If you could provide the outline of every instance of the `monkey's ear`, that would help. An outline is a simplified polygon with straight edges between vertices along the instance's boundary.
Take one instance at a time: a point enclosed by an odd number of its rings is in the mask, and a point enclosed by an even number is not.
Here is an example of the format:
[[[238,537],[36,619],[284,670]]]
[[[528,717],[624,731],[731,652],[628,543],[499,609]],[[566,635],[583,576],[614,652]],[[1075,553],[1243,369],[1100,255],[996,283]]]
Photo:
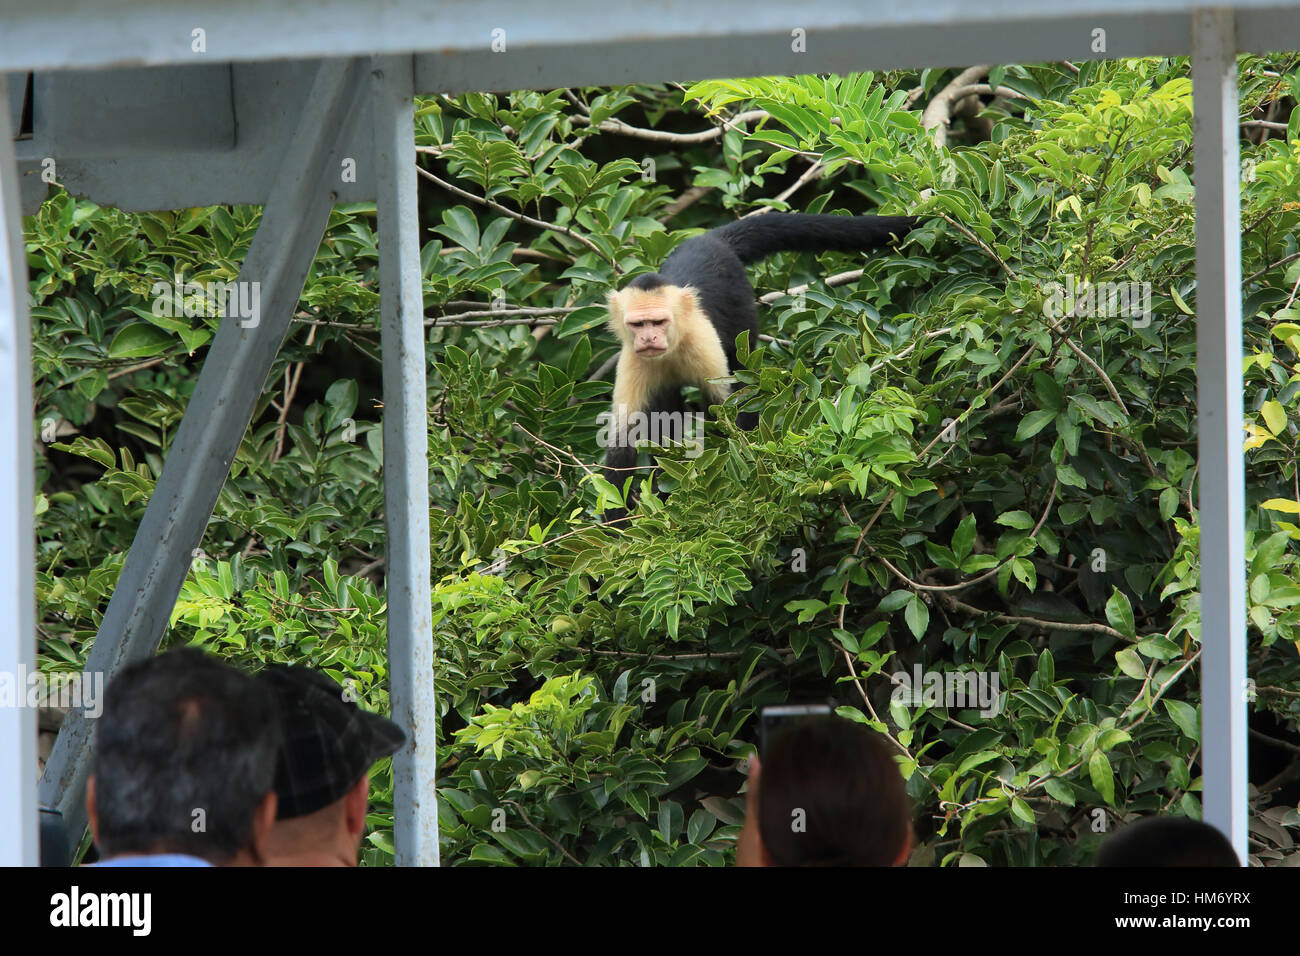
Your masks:
[[[682,313],[687,313],[695,311],[697,307],[696,289],[688,286],[680,288],[677,293],[677,305]]]
[[[608,326],[617,334],[621,334],[623,321],[623,309],[621,293],[612,289],[606,296],[606,301],[609,311]]]

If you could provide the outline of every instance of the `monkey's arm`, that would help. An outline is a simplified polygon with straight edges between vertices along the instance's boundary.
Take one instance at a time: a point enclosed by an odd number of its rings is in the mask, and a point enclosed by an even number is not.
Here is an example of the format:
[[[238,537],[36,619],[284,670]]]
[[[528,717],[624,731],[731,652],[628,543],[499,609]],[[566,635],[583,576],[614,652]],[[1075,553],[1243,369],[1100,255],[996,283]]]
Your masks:
[[[636,466],[637,453],[634,439],[629,433],[631,424],[637,414],[644,412],[648,404],[646,383],[635,359],[625,347],[619,357],[608,433],[605,437],[607,449],[605,479],[622,491],[627,478],[636,474],[629,470]]]
[[[644,439],[661,445],[681,441],[683,421],[687,408],[679,386],[666,386],[658,388],[648,395],[637,395],[616,385],[608,436],[605,478],[622,492],[629,476],[633,478],[625,499],[629,507],[634,507],[642,473],[636,469],[638,455],[637,442]],[[618,508],[607,513],[611,518],[623,517],[627,512]],[[632,381],[628,378],[621,378],[620,382]]]

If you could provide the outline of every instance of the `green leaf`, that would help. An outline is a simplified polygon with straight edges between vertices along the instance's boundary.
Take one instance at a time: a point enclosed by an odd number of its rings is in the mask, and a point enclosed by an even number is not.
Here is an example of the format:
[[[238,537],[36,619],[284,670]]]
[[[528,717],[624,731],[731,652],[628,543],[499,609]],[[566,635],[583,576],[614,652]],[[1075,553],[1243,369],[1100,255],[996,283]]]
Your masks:
[[[79,436],[70,445],[65,443],[54,443],[51,447],[64,452],[88,458],[110,469],[116,467],[117,461],[116,455],[107,442],[100,438],[90,439]]]
[[[1196,708],[1186,703],[1165,698],[1163,702],[1167,711],[1184,735],[1195,741],[1200,741],[1199,724]]]
[[[1114,781],[1113,772],[1109,760],[1101,750],[1095,750],[1089,759],[1088,766],[1090,779],[1093,786],[1107,804],[1114,806]]]
[[[914,637],[921,639],[924,635],[929,623],[929,609],[919,595],[914,595],[908,604],[905,613],[905,620]]]
[[[1283,558],[1287,551],[1290,537],[1285,531],[1278,531],[1257,545],[1255,555],[1251,558],[1250,571],[1251,575],[1265,574],[1278,568],[1282,562]]]
[[[1103,404],[1086,393],[1079,393],[1069,395],[1069,400],[1083,410],[1088,417],[1098,420],[1108,427],[1113,427],[1119,423],[1120,419],[1112,410],[1115,406],[1110,403]]]
[[[952,538],[952,549],[959,562],[964,561],[967,556],[971,554],[976,536],[976,521],[973,514],[968,514],[959,524]]]
[[[1135,621],[1131,604],[1127,596],[1116,587],[1112,587],[1112,594],[1106,605],[1106,613],[1107,619],[1112,627],[1129,638],[1136,638]]]
[[[996,519],[996,523],[1019,530],[1030,530],[1034,525],[1034,519],[1026,512],[1022,510],[1017,510],[1002,514]]]
[[[692,813],[687,826],[687,837],[690,843],[697,844],[706,839],[712,832],[716,825],[717,821],[713,814],[704,809],[698,809]]]
[[[1057,476],[1061,482],[1063,484],[1086,490],[1087,486],[1087,482],[1080,473],[1067,463],[1062,462],[1056,466],[1056,470]]]
[[[1287,415],[1282,405],[1275,400],[1268,400],[1261,406],[1261,413],[1266,425],[1274,436],[1278,436],[1285,430],[1287,422]]]
[[[1036,823],[1036,818],[1031,808],[1020,797],[1014,797],[1011,802],[1011,814],[1015,817],[1028,824],[1033,825]]]
[[[1015,435],[1015,441],[1021,441],[1026,440],[1039,432],[1056,417],[1057,412],[1050,410],[1038,410],[1031,412],[1022,419]]]
[[[956,777],[960,777],[966,774],[970,770],[994,759],[998,759],[1002,756],[1000,752],[989,750],[978,752],[967,757],[962,761],[954,775]]]
[[[1170,487],[1166,487],[1161,493],[1159,497],[1159,508],[1162,520],[1168,520],[1174,515],[1177,510],[1179,502],[1179,496],[1176,488]]]
[[[1146,670],[1137,652],[1132,647],[1126,647],[1115,654],[1119,668],[1125,675],[1138,680],[1144,680],[1146,676]]]
[[[108,349],[109,357],[116,359],[150,358],[162,353],[176,341],[171,334],[148,323],[133,323],[121,329],[113,338]]]
[[[1068,526],[1076,523],[1084,517],[1088,512],[1088,506],[1079,502],[1066,502],[1059,505],[1057,509],[1058,516],[1062,522]]]
[[[1128,731],[1116,728],[1103,732],[1098,738],[1097,745],[1100,750],[1105,751],[1109,751],[1120,744],[1130,741],[1132,738]]]
[[[1066,404],[1066,398],[1063,388],[1050,376],[1042,372],[1035,372],[1032,378],[1034,385],[1035,392],[1044,408],[1049,409],[1054,413],[1062,411]]]
[[[579,308],[565,316],[553,327],[552,332],[558,338],[565,338],[596,327],[606,322],[609,314],[607,309],[603,306],[592,305]]]
[[[658,813],[658,826],[660,834],[666,842],[670,844],[674,842],[683,825],[683,810],[680,804],[670,800],[660,801]]]
[[[1069,806],[1074,806],[1076,802],[1073,789],[1068,782],[1059,778],[1053,777],[1044,782],[1044,790],[1054,799]]]
[[[489,844],[476,844],[468,855],[471,861],[485,863],[491,865],[504,865],[513,866],[518,864],[502,850]]]
[[[877,610],[881,613],[887,614],[892,613],[901,608],[906,604],[914,597],[913,592],[905,589],[900,589],[892,592],[880,601]]]
[[[446,210],[442,213],[443,225],[432,230],[445,236],[457,245],[477,254],[479,243],[479,227],[476,217],[467,207],[457,206]]]

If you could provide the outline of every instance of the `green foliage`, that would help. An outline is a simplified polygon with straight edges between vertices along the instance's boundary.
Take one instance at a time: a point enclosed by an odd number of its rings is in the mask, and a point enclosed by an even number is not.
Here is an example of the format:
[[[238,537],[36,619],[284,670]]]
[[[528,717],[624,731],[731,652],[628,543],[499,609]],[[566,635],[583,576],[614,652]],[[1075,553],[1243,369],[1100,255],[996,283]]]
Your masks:
[[[984,110],[993,134],[974,147],[936,148],[906,94],[939,75],[774,78],[596,91],[473,95],[420,102],[416,130],[430,173],[496,205],[472,203],[424,181],[425,270],[440,819],[449,864],[719,865],[731,859],[759,706],[832,697],[840,713],[890,735],[919,813],[916,864],[1072,864],[1091,858],[1094,819],[1173,809],[1198,815],[1199,624],[1195,450],[1195,312],[1191,92],[1184,60],[997,68],[994,82],[1021,95]],[[202,644],[250,668],[285,659],[323,668],[375,710],[387,708],[376,257],[373,205],[336,208],[292,326],[174,611],[168,642]],[[56,194],[28,224],[36,355],[41,655],[47,668],[76,668],[92,639],[220,317],[154,315],[154,283],[233,280],[259,220],[256,209],[208,209],[130,216]],[[768,338],[741,347],[740,391],[707,427],[702,450],[657,449],[666,499],[648,495],[624,530],[600,523],[612,491],[594,476],[614,342],[600,328],[606,291],[654,266],[685,236],[762,205],[811,211],[917,213],[925,222],[900,246],[868,257],[779,255],[754,269]],[[1300,669],[1297,472],[1300,318],[1294,299],[1299,231],[1300,133],[1293,115],[1287,138],[1242,144],[1250,549],[1250,669],[1257,700],[1293,727]],[[890,675],[922,672],[997,678],[995,707],[901,702]],[[1297,79],[1278,58],[1242,60],[1243,106],[1252,108]],[[1099,310],[1083,283],[1150,283],[1146,319]],[[699,131],[713,119],[758,108],[768,117],[688,144],[624,135],[628,127]],[[391,860],[391,781],[379,767],[365,861]],[[772,201],[817,158],[826,169],[787,199]],[[704,198],[674,212],[669,204],[693,186]],[[753,432],[735,428],[737,410],[760,413]],[[859,267],[861,276],[831,287],[822,278]],[[1296,822],[1273,806],[1275,830]]]

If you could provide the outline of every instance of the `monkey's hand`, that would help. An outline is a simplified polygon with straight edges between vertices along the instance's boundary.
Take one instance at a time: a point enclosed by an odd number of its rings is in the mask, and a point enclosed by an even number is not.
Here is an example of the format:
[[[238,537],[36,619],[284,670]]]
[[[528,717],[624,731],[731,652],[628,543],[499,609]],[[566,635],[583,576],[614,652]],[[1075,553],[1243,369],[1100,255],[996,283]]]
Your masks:
[[[606,523],[616,523],[620,526],[625,526],[629,510],[636,506],[636,474],[635,470],[637,453],[634,447],[626,446],[616,446],[609,449],[604,476],[608,483],[625,495],[626,508],[612,508],[605,511]]]

